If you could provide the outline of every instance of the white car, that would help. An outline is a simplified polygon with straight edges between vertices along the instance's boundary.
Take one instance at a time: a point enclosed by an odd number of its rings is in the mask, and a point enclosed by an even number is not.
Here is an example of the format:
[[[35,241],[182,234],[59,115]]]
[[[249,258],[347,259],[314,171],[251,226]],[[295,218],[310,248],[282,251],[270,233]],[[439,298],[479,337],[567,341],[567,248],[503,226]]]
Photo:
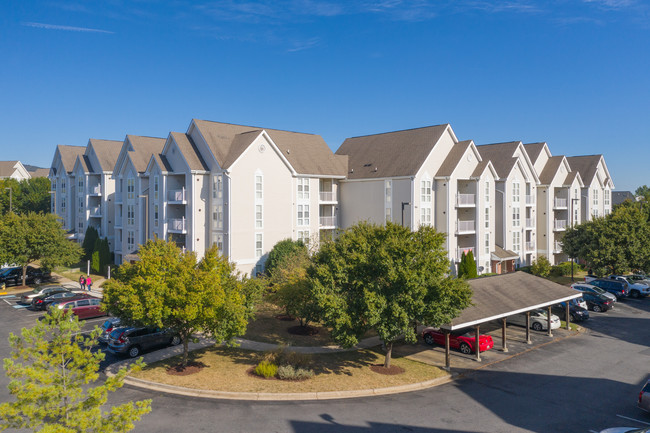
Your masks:
[[[616,296],[600,288],[590,284],[582,283],[573,283],[571,286],[572,289],[582,292],[590,292],[602,295],[613,301],[613,304],[617,302]]]
[[[546,310],[540,309],[530,311],[530,327],[537,331],[547,330],[548,318]],[[522,313],[507,317],[507,322],[518,325],[526,326],[526,313]],[[560,320],[558,316],[551,314],[551,329],[558,329],[561,325]]]
[[[645,280],[638,280],[636,281],[630,278],[624,276],[614,275],[610,275],[609,278],[619,281],[626,282],[629,288],[629,296],[636,298],[644,297],[650,295],[650,287]]]

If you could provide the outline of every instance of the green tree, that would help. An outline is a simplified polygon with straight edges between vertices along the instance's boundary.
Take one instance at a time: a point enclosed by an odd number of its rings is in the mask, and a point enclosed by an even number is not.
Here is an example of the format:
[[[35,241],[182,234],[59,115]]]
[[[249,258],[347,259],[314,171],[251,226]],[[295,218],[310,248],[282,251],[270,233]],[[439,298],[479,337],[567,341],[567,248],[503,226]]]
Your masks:
[[[58,432],[63,433],[94,432],[101,433],[126,432],[134,428],[134,422],[150,411],[151,400],[126,403],[104,412],[108,394],[122,387],[124,378],[128,372],[124,367],[114,376],[107,378],[102,385],[93,386],[99,377],[99,365],[105,356],[104,352],[92,350],[100,331],[97,327],[87,338],[80,333],[81,327],[75,315],[67,316],[56,308],[52,314],[45,315],[34,328],[22,330],[20,336],[11,334],[9,339],[12,350],[11,358],[4,359],[4,368],[11,381],[8,386],[10,393],[16,397],[16,402],[5,402],[0,405],[0,429],[28,429],[41,432]],[[142,368],[140,363],[133,368]]]
[[[0,214],[3,215],[9,211],[11,198],[11,207],[13,212],[19,214],[26,214],[30,212],[43,213],[49,213],[51,200],[50,187],[50,183],[49,179],[41,177],[19,181],[12,179],[0,179]],[[11,197],[9,191],[5,188],[11,188]]]
[[[384,226],[365,223],[360,223],[344,231],[334,241],[324,243],[312,259],[313,263],[308,269],[312,294],[322,312],[322,321],[331,328],[333,338],[344,347],[352,347],[369,330],[374,329],[387,348],[384,366],[390,367],[393,343],[403,335],[408,342],[415,342],[418,337],[413,325],[418,322],[436,326],[448,323],[471,303],[471,290],[465,281],[448,275],[449,265],[444,247],[445,235],[427,226],[421,226],[415,233],[398,224],[388,223]]]
[[[463,251],[461,254],[461,258],[458,264],[458,268],[457,275],[458,278],[467,278],[467,257],[465,252]]]
[[[308,256],[308,250],[304,243],[300,240],[294,241],[290,239],[285,239],[276,243],[269,253],[265,265],[265,272],[267,276],[271,276],[280,263],[288,256],[292,256],[298,254]]]
[[[96,228],[92,226],[88,225],[85,233],[83,243],[82,241],[82,246],[84,253],[83,260],[91,260],[93,252],[95,251],[96,243],[99,238],[99,234]]]
[[[538,259],[532,262],[531,269],[531,274],[541,277],[548,277],[550,274],[552,266],[550,262],[547,257],[542,255],[537,258]]]
[[[147,241],[140,249],[139,261],[121,266],[115,278],[105,283],[103,293],[103,305],[108,311],[121,318],[125,323],[170,328],[181,337],[183,348],[182,366],[186,366],[188,358],[188,345],[197,331],[222,342],[230,343],[233,338],[244,333],[249,319],[254,311],[245,294],[250,294],[249,282],[240,280],[234,270],[234,266],[214,247],[206,251],[204,258],[198,262],[195,252],[183,252],[172,242],[156,239]]]
[[[466,256],[466,270],[467,274],[466,278],[476,278],[478,277],[476,261],[475,260],[474,255],[472,250],[470,250]]]
[[[79,245],[67,239],[67,235],[56,216],[52,214],[38,214],[32,212],[21,215],[10,213],[6,214],[0,221],[0,263],[15,263],[23,268],[23,286],[25,282],[27,266],[37,261],[43,266],[49,268],[60,265],[64,265],[78,262],[81,255],[81,250]]]
[[[646,202],[650,201],[650,188],[646,185],[642,185],[635,190],[635,196],[639,197],[639,196],[644,198]]]

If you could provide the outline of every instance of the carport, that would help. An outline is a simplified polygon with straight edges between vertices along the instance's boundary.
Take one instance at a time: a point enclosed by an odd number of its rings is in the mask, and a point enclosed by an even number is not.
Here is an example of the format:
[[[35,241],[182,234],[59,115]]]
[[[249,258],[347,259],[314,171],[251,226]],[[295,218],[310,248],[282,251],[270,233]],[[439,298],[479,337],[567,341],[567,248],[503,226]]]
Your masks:
[[[582,293],[543,278],[537,277],[521,271],[481,278],[472,279],[467,281],[473,291],[472,301],[473,305],[463,310],[459,316],[453,319],[451,323],[440,327],[445,333],[445,365],[448,370],[450,365],[449,333],[453,331],[473,327],[476,334],[476,342],[480,341],[480,324],[501,319],[502,339],[502,351],[507,352],[507,333],[506,329],[507,317],[519,313],[526,313],[526,342],[530,345],[530,311],[540,308],[548,308],[547,336],[552,337],[551,326],[551,306],[580,297]],[[480,362],[480,351],[476,349],[476,360]],[[569,318],[569,308],[567,303],[565,317]],[[569,321],[565,325],[569,330]]]

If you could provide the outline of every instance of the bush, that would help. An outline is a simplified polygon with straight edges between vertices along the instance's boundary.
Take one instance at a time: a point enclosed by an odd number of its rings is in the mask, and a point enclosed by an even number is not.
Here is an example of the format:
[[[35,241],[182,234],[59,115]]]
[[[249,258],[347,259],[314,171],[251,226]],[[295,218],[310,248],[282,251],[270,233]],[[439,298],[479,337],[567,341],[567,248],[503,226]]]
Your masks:
[[[305,380],[313,377],[314,373],[312,370],[300,368],[295,368],[290,365],[286,365],[278,367],[277,374],[278,378],[282,380]]]
[[[495,273],[489,272],[491,273],[484,273],[478,276],[479,278],[492,276],[497,275],[499,274]]]
[[[550,262],[546,256],[540,256],[532,263],[531,270],[532,274],[541,277],[547,277],[551,272],[552,268]]]
[[[267,378],[275,377],[278,371],[278,366],[272,363],[266,362],[268,361],[262,360],[256,367],[254,371],[256,375]]]
[[[568,262],[564,262],[558,265],[553,266],[552,271],[551,269],[551,274],[555,276],[571,276],[571,263],[569,260]],[[574,274],[578,272],[583,270],[582,265],[581,267],[578,263],[574,263],[573,271],[574,269]]]
[[[274,364],[280,366],[291,366],[295,368],[308,368],[312,363],[312,359],[311,355],[288,350],[286,346],[281,346],[272,351],[265,352],[263,362]]]

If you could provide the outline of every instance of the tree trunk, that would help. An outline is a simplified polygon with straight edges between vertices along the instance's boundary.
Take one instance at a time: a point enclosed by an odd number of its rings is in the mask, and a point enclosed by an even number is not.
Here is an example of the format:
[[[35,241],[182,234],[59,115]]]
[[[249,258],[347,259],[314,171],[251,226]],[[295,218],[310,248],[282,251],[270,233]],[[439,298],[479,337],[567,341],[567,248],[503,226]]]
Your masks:
[[[188,360],[189,349],[188,348],[188,343],[189,336],[183,336],[183,353],[181,365],[183,368],[187,366]]]
[[[390,366],[391,359],[392,355],[392,351],[393,343],[392,341],[385,343],[386,351],[384,366],[385,368],[389,368]]]
[[[25,286],[26,284],[26,271],[27,265],[24,265],[22,268],[22,286]]]

